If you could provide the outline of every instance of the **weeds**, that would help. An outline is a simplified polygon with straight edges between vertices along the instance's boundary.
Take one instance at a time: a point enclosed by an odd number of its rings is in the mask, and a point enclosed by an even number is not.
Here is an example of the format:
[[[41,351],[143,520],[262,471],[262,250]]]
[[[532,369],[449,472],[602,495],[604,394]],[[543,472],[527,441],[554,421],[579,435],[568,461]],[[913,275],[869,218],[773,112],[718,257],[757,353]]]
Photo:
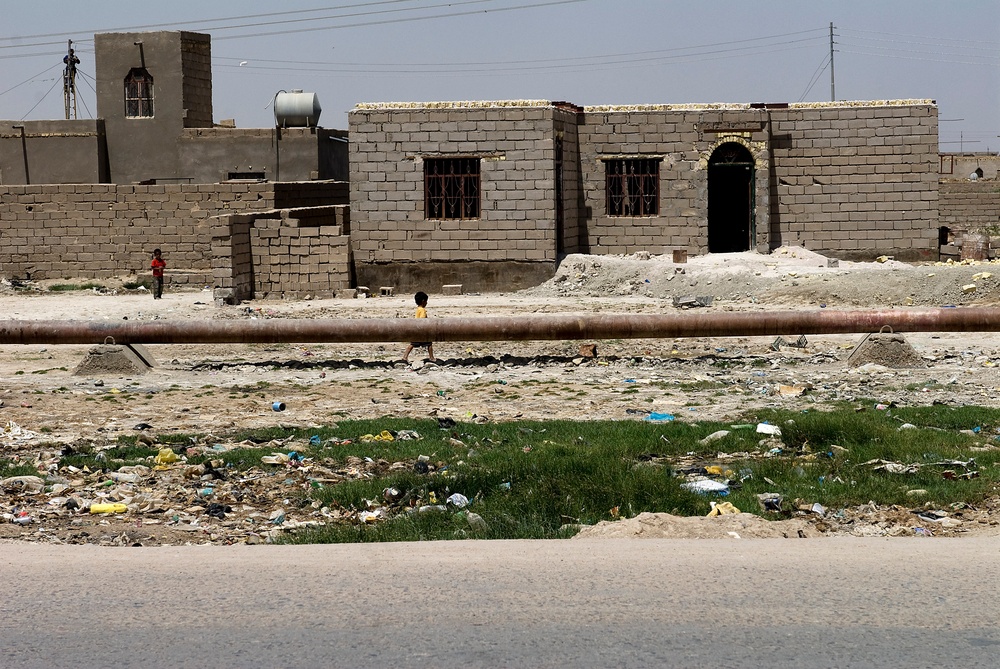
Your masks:
[[[259,469],[279,475],[280,469],[261,463],[261,457],[275,451],[294,452],[334,472],[365,462],[364,474],[339,483],[314,481],[295,503],[342,510],[345,519],[285,536],[284,541],[299,543],[431,540],[461,538],[500,539],[571,537],[578,525],[635,516],[645,511],[704,516],[712,498],[682,489],[686,475],[724,472],[713,477],[728,480],[732,492],[726,499],[745,511],[774,518],[791,516],[797,505],[818,503],[831,510],[868,503],[944,507],[958,503],[974,505],[995,494],[1000,483],[1000,444],[995,448],[1000,409],[937,406],[858,411],[849,405],[828,412],[767,410],[746,414],[734,425],[714,422],[572,421],[450,424],[443,428],[435,421],[387,418],[345,421],[319,428],[272,427],[228,435],[224,440],[239,447],[187,457],[189,465],[218,459],[231,471]],[[65,455],[60,463],[95,469],[117,468],[125,464],[148,464],[158,449],[138,442],[136,436],[124,436],[111,448],[100,452]],[[157,439],[179,451],[187,446],[205,442],[205,436],[166,433]],[[364,442],[361,435],[416,430],[422,439]],[[757,499],[760,493],[779,493],[787,502],[781,512],[761,512]],[[375,508],[387,510],[386,517],[370,524],[358,523],[358,513]],[[756,433],[755,424],[766,421],[781,428],[780,438]],[[465,512],[444,503],[455,492],[472,502]],[[904,465],[909,473],[892,473],[875,469],[881,460]],[[721,429],[729,434],[706,444],[700,440]],[[420,456],[427,456],[428,472],[414,466]],[[0,459],[0,471],[23,471]],[[384,490],[395,488],[399,495],[387,502]],[[922,490],[918,501],[909,493]]]

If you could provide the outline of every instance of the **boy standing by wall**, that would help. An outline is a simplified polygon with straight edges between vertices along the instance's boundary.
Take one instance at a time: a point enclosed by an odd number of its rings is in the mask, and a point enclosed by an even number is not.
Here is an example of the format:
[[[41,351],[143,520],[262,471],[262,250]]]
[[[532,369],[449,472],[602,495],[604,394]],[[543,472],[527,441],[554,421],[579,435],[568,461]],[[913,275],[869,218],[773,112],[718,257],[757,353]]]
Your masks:
[[[153,278],[153,295],[154,299],[161,299],[163,290],[164,276],[164,271],[166,263],[161,254],[161,249],[157,248],[153,250],[153,256],[151,262],[151,266]]]
[[[422,291],[415,293],[414,299],[417,306],[415,314],[415,318],[428,318],[426,308],[428,301],[428,295]],[[408,362],[408,356],[415,347],[426,347],[428,351],[429,359],[432,363],[437,361],[433,353],[433,347],[432,342],[413,342],[406,349],[402,357],[403,362]]]

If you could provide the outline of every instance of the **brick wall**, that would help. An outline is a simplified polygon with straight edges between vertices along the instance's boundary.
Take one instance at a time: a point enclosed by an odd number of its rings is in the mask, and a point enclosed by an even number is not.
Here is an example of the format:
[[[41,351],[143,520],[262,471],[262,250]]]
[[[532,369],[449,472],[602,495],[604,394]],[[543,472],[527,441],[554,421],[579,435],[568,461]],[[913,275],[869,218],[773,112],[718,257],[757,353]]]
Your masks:
[[[256,297],[300,298],[306,296],[333,297],[338,289],[351,287],[350,241],[345,232],[348,220],[348,206],[274,210],[252,214],[233,214],[216,217],[211,228],[215,292],[216,299],[232,303]]]
[[[908,103],[860,103],[856,105],[804,105],[772,110],[772,143],[778,221],[772,221],[772,248],[780,243],[797,242],[818,251],[846,258],[868,258],[881,254],[895,255],[899,259],[936,259],[938,216],[938,133],[937,106],[927,101]]]
[[[939,186],[939,225],[948,227],[955,231],[981,232],[990,227],[1000,226],[1000,181],[942,181]]]
[[[580,250],[600,254],[627,254],[642,250],[654,253],[665,253],[672,249],[683,249],[694,254],[708,252],[708,161],[714,148],[725,142],[738,142],[749,150],[758,164],[756,179],[758,228],[767,215],[767,187],[766,114],[739,105],[724,109],[686,105],[642,105],[629,106],[587,107],[580,128],[580,151],[584,201],[583,213],[586,241]],[[610,216],[606,195],[606,161],[621,158],[651,158],[660,160],[660,195],[658,216]]]
[[[360,279],[381,283],[378,270],[389,263],[497,263],[554,263],[556,256],[554,181],[554,109],[549,103],[522,103],[472,106],[376,105],[361,105],[349,114],[352,225],[352,247]],[[428,220],[424,214],[424,159],[440,157],[479,157],[481,216],[472,220]],[[389,285],[407,285],[397,274]],[[475,276],[457,277],[458,282],[476,281]],[[517,285],[517,274],[506,277]]]
[[[140,185],[90,184],[76,185],[0,186],[0,277],[23,277],[29,272],[34,279],[69,278],[102,278],[148,272],[150,251],[160,246],[168,263],[167,281],[171,283],[202,283],[211,278],[211,249],[210,218],[221,213],[258,211],[275,209],[275,201],[290,202],[300,198],[309,204],[343,191],[344,186],[322,182],[295,184],[251,183]]]

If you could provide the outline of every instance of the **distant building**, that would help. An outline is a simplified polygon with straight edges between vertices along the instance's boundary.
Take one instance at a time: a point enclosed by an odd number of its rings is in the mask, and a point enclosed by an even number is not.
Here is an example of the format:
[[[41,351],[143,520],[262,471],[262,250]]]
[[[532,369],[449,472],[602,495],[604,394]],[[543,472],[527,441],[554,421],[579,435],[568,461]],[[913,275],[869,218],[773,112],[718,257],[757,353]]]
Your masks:
[[[244,129],[213,123],[210,35],[190,32],[163,31],[131,33],[103,33],[95,35],[97,120],[0,121],[0,184],[109,183],[213,183],[230,180],[300,181],[319,180],[347,180],[346,132],[315,127]]]
[[[351,234],[357,281],[372,285],[429,285],[457,282],[474,289],[533,285],[551,275],[565,253],[620,254],[682,250],[692,254],[757,250],[765,252],[785,244],[801,244],[820,252],[845,258],[863,258],[886,254],[902,259],[936,259],[938,244],[938,115],[933,100],[776,104],[649,105],[581,107],[565,102],[519,101],[358,104],[350,114]]]

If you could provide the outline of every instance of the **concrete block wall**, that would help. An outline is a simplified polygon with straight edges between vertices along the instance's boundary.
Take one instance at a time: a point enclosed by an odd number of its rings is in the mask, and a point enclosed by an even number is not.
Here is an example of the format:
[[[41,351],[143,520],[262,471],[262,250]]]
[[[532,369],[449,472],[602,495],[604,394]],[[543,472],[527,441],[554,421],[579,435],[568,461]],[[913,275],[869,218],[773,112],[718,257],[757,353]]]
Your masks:
[[[981,180],[976,182],[964,181],[942,181],[939,186],[939,225],[951,228],[953,232],[985,233],[994,236],[1000,236],[997,231],[1000,227],[1000,180]]]
[[[771,136],[777,205],[773,210],[771,248],[787,243],[800,243],[811,249],[839,257],[863,259],[886,254],[909,260],[936,258],[938,217],[938,128],[937,107],[931,100],[802,105],[771,110]]]
[[[337,291],[351,286],[351,263],[349,238],[343,229],[348,219],[346,206],[275,210],[253,214],[235,214],[218,217],[212,227],[212,264],[217,299],[233,302],[254,298],[269,298],[333,297]]]
[[[522,263],[518,273],[534,262],[546,265],[550,274],[556,258],[554,182],[554,109],[551,104],[522,101],[509,103],[428,103],[359,105],[349,114],[352,245],[359,281],[407,288],[414,284],[398,266],[402,263],[425,265],[413,271],[427,270],[431,264],[465,263],[468,276],[451,276],[448,282],[486,288],[487,272],[473,272],[474,263]],[[424,212],[424,159],[438,157],[479,157],[481,174],[480,217],[470,220],[428,220]],[[526,286],[534,282],[534,276],[525,279]],[[507,276],[517,286],[518,276]],[[422,280],[437,282],[432,276]]]
[[[947,152],[939,155],[939,174],[942,179],[967,180],[975,173],[978,180],[984,178],[994,180],[1000,177],[1000,155],[980,152],[970,153]]]
[[[585,227],[581,224],[585,208],[580,156],[579,118],[584,109],[564,103],[554,103],[558,106],[554,114],[554,130],[557,142],[556,147],[562,146],[562,195],[563,215],[561,225],[557,222],[557,249],[560,254],[581,253],[589,246]]]
[[[758,229],[767,218],[767,188],[766,113],[743,105],[638,105],[587,107],[579,127],[580,151],[584,205],[582,211],[586,242],[580,245],[581,252],[600,254],[629,254],[639,251],[664,253],[680,248],[691,254],[708,252],[708,159],[714,149],[723,143],[735,141],[749,149],[757,162],[756,197]],[[620,158],[660,158],[660,206],[658,215],[642,217],[609,216],[606,199],[605,160]]]
[[[167,283],[204,283],[212,279],[210,218],[225,212],[249,212],[275,209],[275,201],[298,203],[296,198],[309,203],[343,194],[347,184],[316,183],[248,183],[141,185],[90,184],[74,185],[0,186],[0,277],[23,277],[28,274],[37,279],[72,278],[98,278],[147,273],[152,249],[160,246],[168,263]],[[335,225],[346,225],[345,216]]]

